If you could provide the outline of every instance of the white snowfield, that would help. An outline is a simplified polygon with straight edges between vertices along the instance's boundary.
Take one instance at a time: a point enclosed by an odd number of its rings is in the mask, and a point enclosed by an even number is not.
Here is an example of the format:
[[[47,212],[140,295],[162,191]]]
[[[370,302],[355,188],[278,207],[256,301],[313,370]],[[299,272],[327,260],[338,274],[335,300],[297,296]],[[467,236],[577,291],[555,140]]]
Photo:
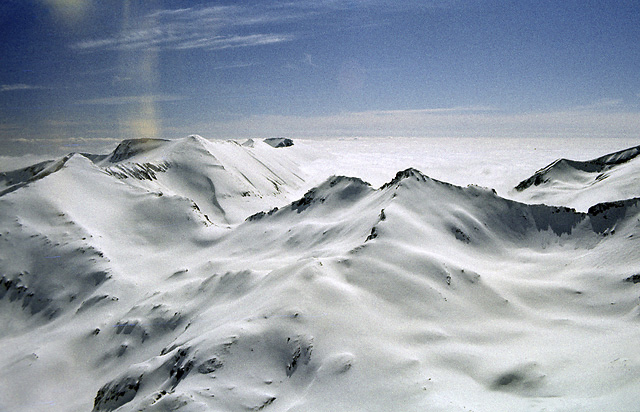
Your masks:
[[[596,161],[558,161],[527,178],[527,169],[543,157],[524,160],[505,146],[501,161],[452,153],[438,165],[428,157],[446,152],[446,146],[408,140],[295,141],[282,145],[260,141],[211,141],[192,135],[181,140],[125,140],[109,155],[74,154],[0,175],[0,411],[264,411],[285,412],[346,411],[639,411],[640,387],[640,172],[639,147],[606,156],[588,152]],[[488,187],[444,183],[443,175]],[[346,169],[362,173],[352,177],[338,176]],[[415,168],[391,169],[415,160]]]

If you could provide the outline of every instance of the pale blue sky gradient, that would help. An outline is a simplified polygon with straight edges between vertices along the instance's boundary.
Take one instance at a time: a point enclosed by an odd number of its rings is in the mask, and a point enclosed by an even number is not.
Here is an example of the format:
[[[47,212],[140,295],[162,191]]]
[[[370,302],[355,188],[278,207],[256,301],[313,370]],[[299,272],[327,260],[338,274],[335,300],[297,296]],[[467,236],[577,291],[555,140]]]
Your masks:
[[[403,0],[317,1],[3,0],[0,4],[0,150],[7,154],[58,152],[136,137],[178,138],[195,132],[207,138],[364,136],[545,137],[640,137],[640,2],[628,0],[514,0]]]

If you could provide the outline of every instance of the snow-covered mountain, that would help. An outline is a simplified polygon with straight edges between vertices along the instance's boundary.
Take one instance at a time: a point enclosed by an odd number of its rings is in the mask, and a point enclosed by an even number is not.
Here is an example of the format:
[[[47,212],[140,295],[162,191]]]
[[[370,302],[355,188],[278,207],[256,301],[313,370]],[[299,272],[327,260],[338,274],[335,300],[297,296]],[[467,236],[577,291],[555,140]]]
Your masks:
[[[579,161],[564,159],[559,159],[538,171],[531,177],[519,183],[511,194],[516,199],[526,202],[568,206],[585,211],[595,203],[636,197],[640,197],[640,186],[637,179],[640,174],[640,145],[591,160],[585,161]]]
[[[311,189],[299,153],[258,142],[210,142],[196,136],[177,141],[127,140],[109,155],[73,155],[0,176],[5,183],[0,199],[0,325],[0,410],[123,411],[423,411],[636,410],[640,384],[639,328],[640,209],[637,198],[617,198],[580,212],[561,206],[531,205],[501,198],[493,190],[475,186],[461,187],[435,180],[414,169],[403,170],[379,189],[356,177],[333,176]]]

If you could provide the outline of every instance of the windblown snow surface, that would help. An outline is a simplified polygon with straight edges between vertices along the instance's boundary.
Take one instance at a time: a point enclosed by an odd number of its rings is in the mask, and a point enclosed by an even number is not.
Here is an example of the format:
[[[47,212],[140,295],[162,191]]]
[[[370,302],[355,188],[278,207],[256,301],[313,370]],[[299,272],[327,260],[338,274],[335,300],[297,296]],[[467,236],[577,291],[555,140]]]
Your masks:
[[[326,153],[340,150],[340,142],[305,144],[276,147],[261,141],[210,141],[194,135],[181,140],[125,140],[109,155],[73,154],[0,175],[0,411],[506,411],[637,411],[640,394],[640,195],[637,191],[640,171],[634,148],[589,162],[558,161],[508,193],[515,197],[536,189],[526,200],[553,200],[554,205],[519,203],[480,186],[457,186],[430,177],[415,168],[400,169],[383,184],[373,186],[359,177],[330,176],[339,164]],[[360,157],[354,163],[378,165],[380,159]]]

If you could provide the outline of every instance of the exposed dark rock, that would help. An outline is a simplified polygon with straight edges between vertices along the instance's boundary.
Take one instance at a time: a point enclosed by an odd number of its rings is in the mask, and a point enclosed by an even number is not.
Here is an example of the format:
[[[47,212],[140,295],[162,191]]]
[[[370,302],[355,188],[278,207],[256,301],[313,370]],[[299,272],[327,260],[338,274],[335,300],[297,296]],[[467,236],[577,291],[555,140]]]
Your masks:
[[[405,170],[397,172],[396,176],[389,182],[383,185],[380,189],[384,189],[398,184],[402,182],[402,180],[410,178],[414,178],[419,181],[426,181],[428,178],[418,170],[413,168],[410,168]]]
[[[176,355],[174,359],[173,365],[169,373],[169,377],[173,379],[173,387],[175,388],[188,374],[194,366],[193,360],[188,359],[188,349],[180,349]]]
[[[223,367],[223,365],[222,361],[215,357],[212,358],[207,360],[200,364],[197,369],[199,373],[204,374],[206,374],[214,372],[219,369]]]
[[[37,291],[33,291],[22,283],[21,279],[8,279],[3,276],[0,279],[0,300],[7,296],[10,302],[21,302],[22,309],[26,309],[28,308],[31,315],[42,313],[47,318],[52,318],[59,310],[58,308],[52,307],[53,300],[50,298]]]
[[[532,186],[538,186],[542,184],[547,183],[549,180],[539,171],[531,177],[521,182],[515,187],[516,191],[522,191]]]
[[[369,235],[366,239],[365,242],[368,241],[375,239],[378,235],[376,227],[374,225],[374,228],[373,226]]]
[[[596,233],[611,233],[617,222],[625,217],[629,208],[636,207],[640,199],[640,198],[635,198],[626,200],[602,203],[592,206],[588,211],[592,226]]]
[[[294,144],[292,139],[283,137],[281,138],[270,138],[264,139],[264,142],[275,148],[281,148],[293,146]]]
[[[252,409],[254,411],[260,411],[262,410],[273,403],[276,399],[276,397],[268,397],[262,404],[257,406]]]
[[[276,207],[267,212],[262,211],[248,217],[245,221],[256,221],[261,219],[265,217],[266,216],[270,216],[277,212],[279,209]]]
[[[126,163],[104,168],[105,172],[119,179],[134,178],[140,180],[147,180],[151,181],[157,179],[157,173],[164,172],[170,168],[170,164],[168,162],[164,162],[156,164],[147,162],[148,163]]]
[[[324,203],[324,198],[316,198],[317,189],[310,189],[300,200],[296,201],[291,204],[291,209],[299,213],[303,211],[309,207],[313,203],[319,201]]]
[[[106,384],[98,391],[94,400],[94,404],[93,411],[112,411],[133,400],[140,387],[142,380],[142,376],[141,374],[138,378],[130,377],[126,377],[119,380],[115,380]]]
[[[470,237],[460,229],[458,228],[452,228],[452,231],[456,239],[468,244],[471,242]]]
[[[627,277],[629,278],[624,279],[624,281],[636,284],[639,283],[640,283],[640,274],[634,274],[634,275]]]
[[[339,184],[342,183],[354,183],[358,186],[370,186],[370,184],[361,179],[356,177],[338,176],[333,176],[328,180],[329,187],[334,187]]]
[[[290,361],[286,367],[286,371],[287,377],[291,377],[295,372],[301,363],[302,364],[307,365],[310,361],[313,348],[312,338],[300,337],[289,342],[294,344],[293,345],[294,350]]]

